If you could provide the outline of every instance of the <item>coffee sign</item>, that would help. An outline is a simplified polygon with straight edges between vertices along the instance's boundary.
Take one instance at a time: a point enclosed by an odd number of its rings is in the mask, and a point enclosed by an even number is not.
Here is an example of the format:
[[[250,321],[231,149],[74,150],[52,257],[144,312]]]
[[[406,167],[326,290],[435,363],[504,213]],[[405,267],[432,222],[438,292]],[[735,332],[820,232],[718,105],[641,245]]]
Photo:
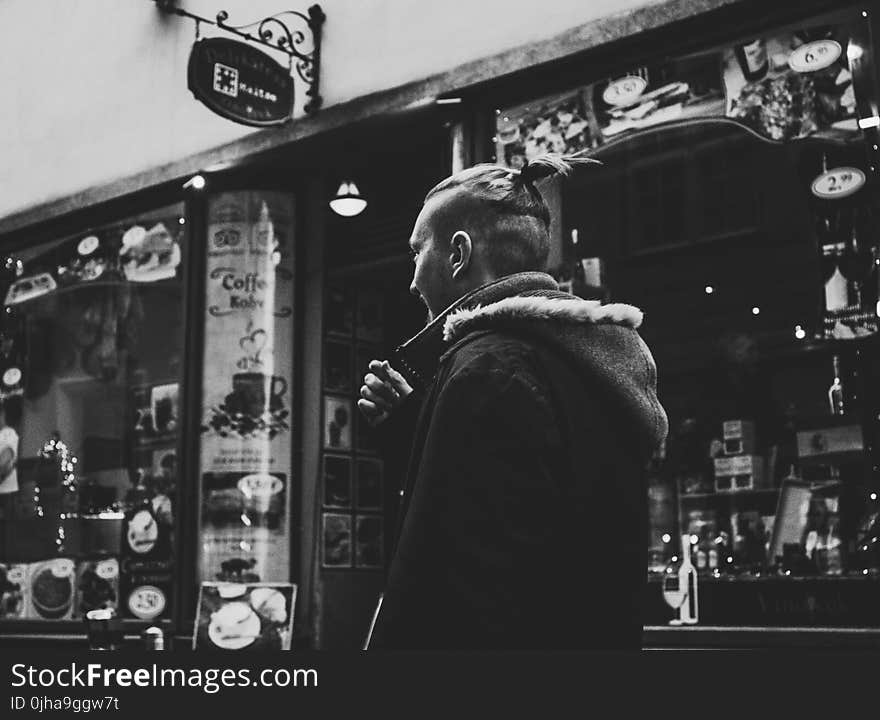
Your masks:
[[[291,119],[294,102],[294,82],[288,69],[263,52],[247,44],[225,38],[206,38],[196,42],[191,51],[188,68],[188,86],[196,98],[220,116],[242,124],[260,127],[284,124]]]

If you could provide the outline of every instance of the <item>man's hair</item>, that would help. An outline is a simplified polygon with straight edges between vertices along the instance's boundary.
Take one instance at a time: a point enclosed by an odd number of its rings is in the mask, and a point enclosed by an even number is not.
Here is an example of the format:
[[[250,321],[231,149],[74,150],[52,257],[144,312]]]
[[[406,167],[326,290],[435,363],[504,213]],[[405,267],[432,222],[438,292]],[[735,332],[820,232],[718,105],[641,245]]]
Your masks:
[[[576,155],[560,155],[547,153],[526,162],[519,170],[491,164],[480,164],[461,171],[443,180],[428,192],[425,202],[441,193],[451,193],[448,213],[439,212],[436,220],[439,231],[451,233],[460,228],[475,232],[475,242],[481,243],[491,268],[499,276],[519,272],[544,269],[549,251],[550,212],[536,185],[539,181],[558,175],[568,176],[577,165],[602,164],[597,160]]]

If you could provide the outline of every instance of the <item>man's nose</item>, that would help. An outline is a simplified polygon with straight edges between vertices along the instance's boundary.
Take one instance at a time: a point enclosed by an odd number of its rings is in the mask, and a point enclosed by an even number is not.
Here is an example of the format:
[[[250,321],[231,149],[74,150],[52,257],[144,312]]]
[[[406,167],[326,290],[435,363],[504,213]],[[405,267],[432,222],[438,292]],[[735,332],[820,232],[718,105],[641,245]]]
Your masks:
[[[415,283],[415,279],[414,278],[411,282],[409,289],[410,293],[416,296],[420,296],[420,294],[417,288]]]

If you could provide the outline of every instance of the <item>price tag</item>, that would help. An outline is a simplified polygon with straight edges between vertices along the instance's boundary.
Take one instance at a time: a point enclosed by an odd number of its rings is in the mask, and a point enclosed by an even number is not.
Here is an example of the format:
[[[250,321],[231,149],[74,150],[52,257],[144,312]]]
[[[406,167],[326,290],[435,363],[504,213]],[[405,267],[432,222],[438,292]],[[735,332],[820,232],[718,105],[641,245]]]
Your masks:
[[[133,615],[141,619],[149,620],[153,619],[162,613],[166,604],[165,594],[160,589],[155,586],[149,585],[145,585],[134,589],[130,595],[128,601],[128,606]]]
[[[13,367],[8,369],[4,372],[2,380],[4,385],[11,387],[17,385],[21,379],[22,374],[20,369],[16,367]]]
[[[72,561],[64,559],[62,560],[58,560],[53,563],[51,567],[51,571],[54,576],[58,578],[68,578],[73,574],[74,566]]]
[[[9,583],[22,584],[26,581],[26,574],[24,566],[13,566],[7,570],[7,579]]]
[[[98,562],[96,569],[96,574],[101,578],[106,580],[115,579],[118,575],[118,562],[114,559]]]
[[[803,73],[816,71],[826,68],[834,63],[841,56],[842,48],[838,42],[826,39],[807,43],[795,49],[789,56],[789,65],[792,70]]]
[[[83,256],[86,256],[92,253],[98,248],[99,242],[99,238],[95,236],[88,236],[80,241],[78,245],[78,253]]]
[[[647,86],[647,82],[644,78],[637,76],[628,76],[614,81],[610,83],[603,93],[603,99],[607,104],[615,106],[623,106],[631,104],[634,101],[643,93]]]
[[[854,194],[866,183],[866,176],[863,171],[854,167],[843,166],[833,168],[815,178],[811,186],[812,194],[822,199],[839,199]]]

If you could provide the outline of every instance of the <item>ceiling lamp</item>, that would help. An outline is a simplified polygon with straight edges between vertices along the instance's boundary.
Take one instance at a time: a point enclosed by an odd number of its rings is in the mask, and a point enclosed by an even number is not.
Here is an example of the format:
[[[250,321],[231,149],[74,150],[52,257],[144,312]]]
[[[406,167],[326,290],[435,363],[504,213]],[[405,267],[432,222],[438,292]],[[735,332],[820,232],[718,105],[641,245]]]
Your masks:
[[[335,197],[329,203],[332,210],[339,215],[346,217],[352,217],[361,213],[365,208],[367,204],[366,200],[360,194],[357,187],[354,182],[344,181],[340,185]]]

